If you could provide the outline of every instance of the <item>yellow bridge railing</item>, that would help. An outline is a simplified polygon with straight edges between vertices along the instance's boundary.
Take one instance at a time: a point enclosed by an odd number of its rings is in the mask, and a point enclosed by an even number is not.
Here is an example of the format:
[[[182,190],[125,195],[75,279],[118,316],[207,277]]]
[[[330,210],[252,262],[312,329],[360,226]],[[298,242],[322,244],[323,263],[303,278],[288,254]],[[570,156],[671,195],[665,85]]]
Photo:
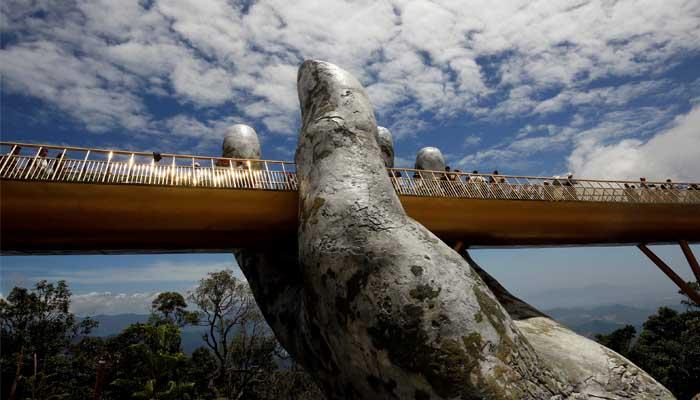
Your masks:
[[[76,147],[0,142],[0,180],[31,180],[61,182],[215,188],[230,189],[297,190],[296,170],[294,163],[269,160],[252,160],[202,156],[91,149]],[[576,179],[565,178],[479,174],[395,168],[386,171],[399,195],[488,199],[549,201],[578,201],[644,203],[686,203],[700,204],[700,187],[699,183]]]

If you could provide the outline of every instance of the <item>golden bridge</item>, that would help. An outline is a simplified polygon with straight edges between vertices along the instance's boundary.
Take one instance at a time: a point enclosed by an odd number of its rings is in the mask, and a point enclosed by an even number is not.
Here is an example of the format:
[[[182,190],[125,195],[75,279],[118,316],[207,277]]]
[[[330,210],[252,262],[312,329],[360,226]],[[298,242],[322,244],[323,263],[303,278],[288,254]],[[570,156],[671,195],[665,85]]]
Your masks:
[[[297,228],[298,198],[294,163],[266,160],[250,160],[0,142],[0,250],[2,254],[224,252],[243,247],[268,248],[284,241],[294,240]],[[647,248],[647,244],[680,243],[694,271],[698,266],[687,243],[700,242],[700,188],[697,183],[621,181],[499,175],[486,175],[394,168],[386,171],[407,214],[452,246],[491,247],[592,245],[637,245],[666,273],[674,273]]]

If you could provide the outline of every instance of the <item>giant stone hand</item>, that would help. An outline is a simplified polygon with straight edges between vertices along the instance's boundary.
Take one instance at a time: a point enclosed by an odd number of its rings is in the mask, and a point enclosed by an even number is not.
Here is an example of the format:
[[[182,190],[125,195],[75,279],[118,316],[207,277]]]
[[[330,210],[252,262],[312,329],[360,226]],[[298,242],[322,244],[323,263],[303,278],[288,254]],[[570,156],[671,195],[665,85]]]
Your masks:
[[[299,185],[299,221],[297,243],[264,251],[239,250],[235,254],[262,311],[284,348],[314,376],[329,399],[550,399],[589,397],[575,369],[565,371],[550,354],[543,355],[530,341],[543,335],[535,331],[538,324],[520,328],[493,292],[470,263],[418,223],[407,217],[388,177],[378,142],[376,121],[366,93],[356,78],[333,64],[309,60],[299,68],[298,90],[303,119],[296,156]],[[654,382],[644,383],[646,389],[635,389],[627,396],[624,388],[612,386],[608,398],[667,397],[671,396]],[[536,310],[520,305],[530,317],[549,320]],[[623,370],[647,375],[633,366]]]

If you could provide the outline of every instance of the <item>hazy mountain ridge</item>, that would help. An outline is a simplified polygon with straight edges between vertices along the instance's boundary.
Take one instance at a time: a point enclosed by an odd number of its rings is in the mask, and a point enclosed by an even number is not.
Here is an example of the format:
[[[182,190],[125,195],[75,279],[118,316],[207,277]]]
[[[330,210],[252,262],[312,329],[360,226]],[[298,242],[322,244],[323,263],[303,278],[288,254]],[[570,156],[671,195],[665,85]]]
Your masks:
[[[644,287],[604,284],[595,284],[582,287],[560,287],[543,290],[516,292],[517,296],[532,305],[542,310],[548,310],[561,308],[566,309],[585,309],[603,307],[615,305],[623,305],[639,309],[650,310],[656,310],[660,305],[678,304],[682,298],[673,288],[670,292],[666,286]]]
[[[648,317],[656,312],[657,308],[645,307],[636,307],[619,304],[610,304],[606,305],[582,307],[560,307],[544,310],[544,313],[578,333],[591,338],[598,333],[605,334],[629,324],[635,327],[640,333],[642,325]],[[147,314],[130,314],[102,315],[91,316],[92,319],[99,321],[99,327],[93,331],[91,335],[104,337],[116,335],[130,324],[147,322],[149,317]],[[182,345],[185,352],[190,353],[196,348],[205,345],[201,335],[205,333],[205,327],[197,326],[187,326],[182,331]],[[679,305],[673,306],[668,306],[680,311],[684,309]]]
[[[649,316],[655,313],[658,308],[644,308],[618,304],[609,304],[609,305],[582,307],[574,307],[566,308],[562,307],[544,310],[545,313],[554,319],[580,334],[588,337],[592,337],[596,334],[600,333],[605,334],[622,327],[626,325],[633,325],[639,334],[643,324]],[[681,305],[669,305],[666,306],[681,311],[683,309]]]

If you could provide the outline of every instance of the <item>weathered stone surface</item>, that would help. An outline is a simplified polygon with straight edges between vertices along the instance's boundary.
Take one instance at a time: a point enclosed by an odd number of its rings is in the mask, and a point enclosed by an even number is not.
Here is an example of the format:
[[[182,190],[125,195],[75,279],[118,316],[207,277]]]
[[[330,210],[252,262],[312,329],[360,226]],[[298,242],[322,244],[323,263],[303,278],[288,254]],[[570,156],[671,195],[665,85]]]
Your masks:
[[[415,169],[419,169],[437,171],[444,171],[445,167],[445,162],[442,153],[438,148],[434,147],[424,147],[419,150],[416,157],[415,165]]]
[[[540,358],[553,369],[564,373],[568,381],[573,387],[572,398],[596,399],[674,399],[673,395],[645,372],[617,353],[568,329],[510,293],[476,263],[465,250],[463,257],[481,277],[510,315],[515,320],[515,324],[535,350]]]
[[[311,61],[303,63],[299,73],[298,84],[303,123],[296,155],[300,202],[300,216],[298,232],[300,269],[304,276],[306,322],[312,338],[322,344],[320,355],[326,366],[313,372],[324,385],[324,392],[333,398],[544,398],[567,393],[561,378],[544,366],[487,287],[462,258],[430,232],[406,216],[385,172],[377,140],[376,122],[367,96],[358,81],[342,69],[327,63]]]
[[[567,330],[505,290],[469,258],[464,259],[418,223],[406,216],[388,178],[380,149],[375,119],[365,92],[357,80],[338,67],[324,62],[306,61],[300,69],[298,79],[299,98],[302,109],[302,126],[296,156],[300,202],[297,246],[278,246],[265,252],[242,250],[234,252],[262,311],[283,346],[316,378],[329,399],[521,399],[652,398],[673,398],[667,392],[626,360]],[[567,345],[586,353],[584,361],[577,361],[575,352],[566,354]]]
[[[228,128],[224,138],[222,153],[223,157],[231,158],[252,159],[259,159],[261,155],[261,150],[259,140],[257,134],[253,128],[247,125],[241,124],[237,124]]]
[[[394,168],[394,151],[393,138],[390,130],[384,127],[378,126],[377,129],[378,134],[377,139],[381,153],[384,163],[387,168]]]

